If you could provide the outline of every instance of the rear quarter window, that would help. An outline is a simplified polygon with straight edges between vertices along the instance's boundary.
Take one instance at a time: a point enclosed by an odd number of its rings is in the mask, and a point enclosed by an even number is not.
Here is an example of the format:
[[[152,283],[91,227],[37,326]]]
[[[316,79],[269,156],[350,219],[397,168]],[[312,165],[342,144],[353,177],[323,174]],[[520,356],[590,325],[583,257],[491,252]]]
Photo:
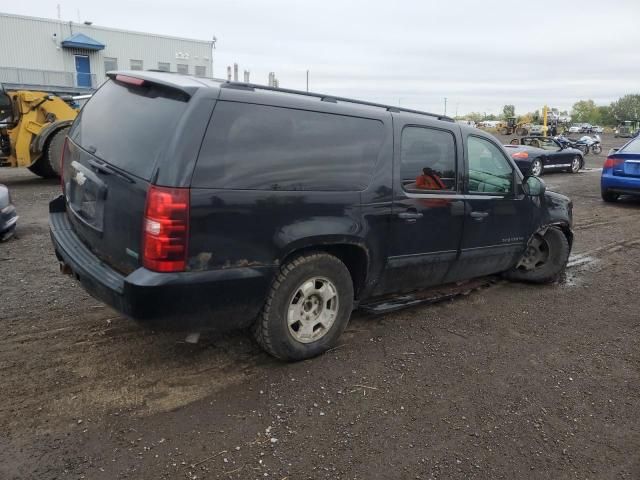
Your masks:
[[[633,140],[623,147],[619,152],[621,153],[625,153],[640,154],[640,138],[638,138]]]
[[[192,187],[261,190],[291,190],[342,191],[363,190],[368,185],[384,140],[384,126],[379,120],[276,107],[232,102],[219,102],[216,106],[205,137],[192,182]]]
[[[140,87],[134,86],[125,86],[109,80],[86,104],[76,120],[70,133],[70,137],[74,142],[100,159],[122,170],[149,181],[158,158],[166,148],[177,123],[187,107],[188,96],[179,91],[149,84]]]

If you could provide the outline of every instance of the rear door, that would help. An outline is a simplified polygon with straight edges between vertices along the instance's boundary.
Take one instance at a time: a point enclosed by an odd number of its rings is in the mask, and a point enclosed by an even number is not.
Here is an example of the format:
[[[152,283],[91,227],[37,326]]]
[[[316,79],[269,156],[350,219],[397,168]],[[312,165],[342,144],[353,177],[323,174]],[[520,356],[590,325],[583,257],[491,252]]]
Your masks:
[[[69,217],[76,233],[98,257],[117,270],[127,274],[139,266],[142,224],[148,186],[154,174],[157,162],[164,156],[176,125],[184,114],[189,98],[184,92],[136,79],[130,79],[131,83],[108,81],[86,104],[71,129],[65,148],[63,172],[63,184]]]
[[[426,119],[422,124],[396,122],[395,131],[396,144],[394,157],[392,220],[392,233],[385,282],[388,291],[408,291],[442,283],[447,271],[455,263],[461,238],[464,219],[464,201],[460,191],[461,183],[459,176],[458,159],[460,155],[460,127],[452,123],[451,128],[444,128],[441,122],[429,123]]]
[[[522,195],[517,185],[519,178],[514,167],[497,143],[485,137],[468,134],[466,138],[465,161],[466,174],[464,235],[462,240],[459,260],[447,276],[446,281],[453,281],[491,274],[503,271],[513,266],[524,251],[533,221],[533,205],[528,197]]]

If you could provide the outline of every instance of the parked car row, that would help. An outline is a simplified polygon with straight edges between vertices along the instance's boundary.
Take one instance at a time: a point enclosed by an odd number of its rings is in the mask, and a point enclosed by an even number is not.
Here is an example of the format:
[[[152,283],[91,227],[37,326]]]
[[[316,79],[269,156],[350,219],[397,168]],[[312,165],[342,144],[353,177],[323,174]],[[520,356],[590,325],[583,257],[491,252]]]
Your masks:
[[[567,171],[573,173],[578,173],[584,166],[584,160],[583,151],[562,144],[556,139],[548,137],[530,137],[514,138],[509,145],[504,145],[524,175],[540,176],[546,171]]]
[[[567,133],[583,133],[596,134],[600,134],[604,132],[604,127],[596,125],[592,125],[588,123],[581,123],[577,124],[573,124],[568,128]]]

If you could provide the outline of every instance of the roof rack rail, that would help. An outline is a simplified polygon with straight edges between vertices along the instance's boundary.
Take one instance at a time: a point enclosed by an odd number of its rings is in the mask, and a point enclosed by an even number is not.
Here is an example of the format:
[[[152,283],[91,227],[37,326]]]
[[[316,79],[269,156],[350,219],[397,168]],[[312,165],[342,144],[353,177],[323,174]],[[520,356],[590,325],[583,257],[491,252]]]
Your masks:
[[[439,120],[454,122],[453,118],[443,115],[437,114],[394,106],[359,100],[343,97],[315,93],[298,90],[267,86],[251,83],[230,81],[226,81],[220,86],[223,88],[229,88],[243,90],[262,90],[299,95],[318,98],[322,101],[334,103],[340,102],[344,102],[374,107],[382,108],[390,112],[397,113],[402,112],[423,115],[433,117]]]

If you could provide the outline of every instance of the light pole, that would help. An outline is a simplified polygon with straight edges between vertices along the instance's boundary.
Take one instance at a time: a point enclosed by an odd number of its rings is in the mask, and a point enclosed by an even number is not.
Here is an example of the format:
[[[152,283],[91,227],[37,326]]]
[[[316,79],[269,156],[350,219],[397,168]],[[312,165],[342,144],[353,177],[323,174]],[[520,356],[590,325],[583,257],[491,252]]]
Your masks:
[[[309,71],[307,68],[306,73],[306,91],[309,92]]]
[[[444,116],[446,116],[447,112],[447,97],[444,97]]]

